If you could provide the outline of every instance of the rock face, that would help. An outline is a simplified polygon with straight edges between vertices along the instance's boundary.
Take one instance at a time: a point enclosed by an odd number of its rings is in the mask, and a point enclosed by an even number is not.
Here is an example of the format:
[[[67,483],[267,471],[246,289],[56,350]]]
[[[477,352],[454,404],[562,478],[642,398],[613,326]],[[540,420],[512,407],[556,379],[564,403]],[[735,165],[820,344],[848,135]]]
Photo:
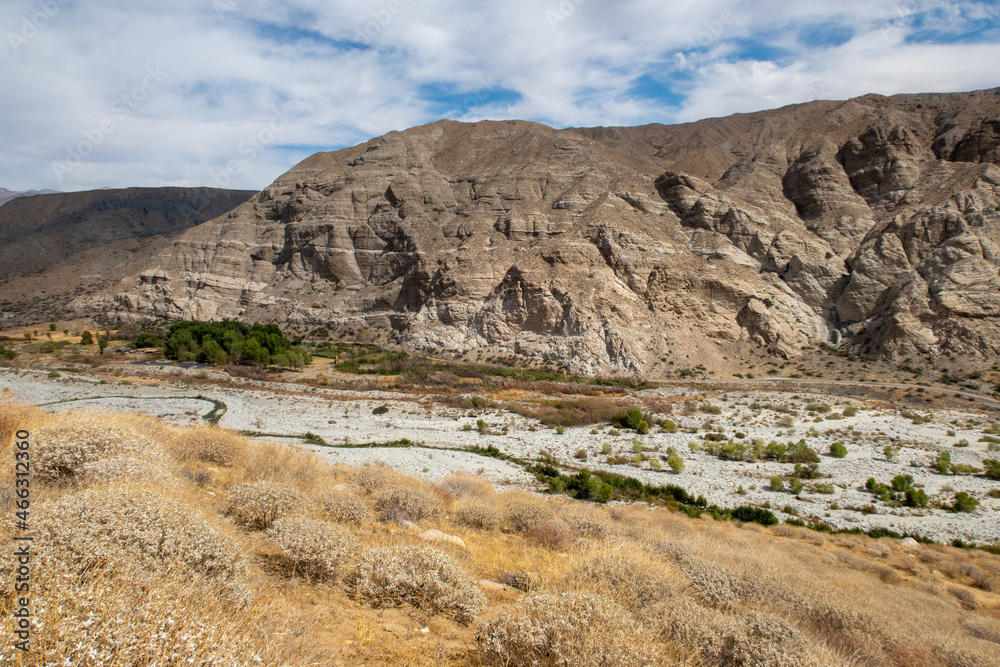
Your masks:
[[[717,359],[748,343],[788,358],[821,341],[892,357],[948,351],[994,357],[1000,352],[1000,275],[996,264],[1000,245],[1000,94],[993,90],[950,95],[868,96],[845,102],[820,102],[684,125],[557,130],[524,121],[462,123],[443,121],[380,137],[360,146],[311,156],[236,210],[184,232],[134,275],[79,308],[99,308],[118,318],[237,318],[356,331],[363,327],[413,349],[504,352],[565,362],[575,372],[655,373],[663,358]]]

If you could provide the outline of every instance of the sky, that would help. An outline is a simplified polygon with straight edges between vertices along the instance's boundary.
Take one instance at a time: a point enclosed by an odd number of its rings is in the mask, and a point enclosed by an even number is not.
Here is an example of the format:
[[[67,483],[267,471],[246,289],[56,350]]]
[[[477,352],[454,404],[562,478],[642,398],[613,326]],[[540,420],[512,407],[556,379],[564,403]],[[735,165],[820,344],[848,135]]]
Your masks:
[[[1000,86],[1000,2],[985,1],[903,0],[842,0],[838,3],[791,0],[514,0],[490,3],[432,0],[2,0],[0,8],[0,187],[67,191],[127,186],[208,186],[260,190],[311,153],[362,143],[375,136],[438,120],[527,119],[557,127],[677,123],[822,99],[845,99],[859,95],[976,90]]]

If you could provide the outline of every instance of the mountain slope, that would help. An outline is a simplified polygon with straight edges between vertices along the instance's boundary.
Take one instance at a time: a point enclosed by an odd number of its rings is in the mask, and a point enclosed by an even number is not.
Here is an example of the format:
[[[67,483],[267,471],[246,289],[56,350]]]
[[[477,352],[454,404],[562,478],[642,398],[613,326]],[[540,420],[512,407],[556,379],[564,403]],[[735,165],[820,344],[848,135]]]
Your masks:
[[[167,243],[163,240],[168,236],[221,215],[249,199],[255,193],[204,188],[130,188],[26,196],[13,199],[0,207],[0,279],[6,279],[0,291],[0,298],[7,303],[22,302],[21,317],[30,317],[33,313],[45,319],[69,314],[66,304],[71,294],[103,288],[140,269]]]
[[[901,356],[950,352],[995,357],[1000,349],[997,250],[1000,245],[999,97],[996,90],[970,93],[858,98],[844,102],[824,101],[682,125],[558,130],[522,121],[463,123],[442,121],[308,158],[232,213],[184,232],[139,275],[110,290],[94,305],[126,320],[152,316],[275,320],[288,326],[368,327],[412,348],[496,351],[563,361],[576,371],[654,373],[665,358],[719,358],[748,344],[788,358],[819,342],[843,343],[866,353]]]

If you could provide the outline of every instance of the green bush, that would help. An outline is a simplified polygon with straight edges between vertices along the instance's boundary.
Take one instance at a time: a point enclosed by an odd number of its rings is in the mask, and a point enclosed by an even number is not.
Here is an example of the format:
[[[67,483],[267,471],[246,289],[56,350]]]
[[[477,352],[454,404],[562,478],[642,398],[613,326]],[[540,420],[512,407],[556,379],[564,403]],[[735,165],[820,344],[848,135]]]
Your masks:
[[[832,443],[829,450],[832,457],[837,458],[845,458],[848,452],[846,446],[842,443],[836,442]]]
[[[991,479],[1000,481],[1000,461],[992,459],[985,459],[983,463],[985,470],[985,475]]]
[[[775,476],[770,477],[770,489],[775,492],[783,492],[785,487],[784,486],[784,482],[781,477]]]
[[[842,414],[846,417],[852,417],[856,416],[858,411],[856,407],[851,406],[844,409]]]
[[[800,494],[804,488],[804,485],[801,480],[797,477],[791,477],[789,480],[789,490],[795,495]]]
[[[685,463],[683,458],[679,456],[669,456],[667,460],[668,465],[674,473],[679,474],[683,471],[685,467]]]
[[[94,344],[94,340],[93,335],[90,331],[84,330],[81,334],[81,338],[80,345],[85,346],[89,346]]]
[[[384,406],[379,406],[372,410],[372,414],[377,416],[387,414],[389,411],[389,407],[382,405]]]
[[[555,428],[555,432],[560,435],[564,434],[565,429],[562,425],[559,425]]]
[[[777,517],[768,509],[744,505],[732,510],[731,515],[734,520],[740,521],[746,523],[752,522],[767,526],[779,524]]]
[[[905,498],[905,505],[913,507],[922,508],[928,506],[928,495],[921,489],[917,489],[910,487],[904,492]]]
[[[939,452],[934,465],[935,470],[940,474],[944,475],[949,473],[952,467],[950,453],[948,452]]]
[[[610,420],[611,424],[620,428],[627,428],[642,433],[648,432],[648,420],[641,412],[638,408],[631,408],[626,412],[618,413],[613,415]]]
[[[952,510],[958,512],[974,512],[977,508],[980,502],[965,492],[959,492],[955,494]]]

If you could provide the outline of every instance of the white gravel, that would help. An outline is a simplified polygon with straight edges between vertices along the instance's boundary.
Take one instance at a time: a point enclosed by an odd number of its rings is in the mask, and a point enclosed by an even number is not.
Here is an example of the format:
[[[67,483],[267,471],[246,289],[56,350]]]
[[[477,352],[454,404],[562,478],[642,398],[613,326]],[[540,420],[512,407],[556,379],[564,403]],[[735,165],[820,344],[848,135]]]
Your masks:
[[[592,433],[590,427],[567,429],[563,435],[510,412],[461,410],[433,405],[425,399],[388,392],[349,392],[276,384],[250,388],[184,384],[181,380],[102,382],[84,374],[67,374],[52,380],[43,372],[0,369],[0,392],[22,402],[44,406],[48,410],[89,407],[147,412],[175,423],[194,423],[214,408],[212,401],[193,398],[199,394],[226,403],[220,426],[259,433],[309,449],[332,461],[354,465],[378,459],[402,471],[436,480],[454,471],[474,472],[500,484],[533,485],[533,478],[514,464],[461,451],[441,450],[493,445],[517,457],[537,456],[543,450],[564,462],[620,472],[651,484],[674,484],[721,506],[769,503],[782,519],[793,518],[779,510],[790,506],[802,517],[817,517],[836,527],[884,528],[920,534],[943,543],[956,538],[979,543],[1000,543],[1000,500],[985,496],[1000,485],[980,475],[943,476],[933,473],[926,462],[939,451],[951,451],[952,461],[980,467],[983,458],[1000,458],[1000,452],[988,452],[988,443],[978,441],[989,420],[981,414],[967,411],[939,411],[931,415],[933,423],[918,425],[894,411],[872,408],[843,397],[801,393],[797,399],[784,393],[730,392],[710,402],[722,408],[722,414],[672,415],[681,432],[640,435],[624,431],[614,436],[605,426]],[[797,441],[803,438],[823,455],[820,470],[831,477],[817,481],[834,486],[834,495],[804,493],[800,498],[768,489],[771,475],[790,475],[791,463],[725,461],[688,447],[690,441],[706,444],[700,437],[708,420],[724,428],[728,437],[741,430],[750,439]],[[890,508],[876,501],[877,514],[867,515],[845,508],[872,504],[873,496],[862,489],[869,476],[887,483],[897,474],[910,474],[934,500],[949,502],[955,491],[967,491],[981,502],[974,513]],[[610,444],[614,454],[633,456],[633,440],[640,440],[647,455],[657,456],[673,445],[686,461],[681,475],[628,465],[607,465],[601,445]],[[428,448],[345,448],[312,446],[286,437],[314,433],[332,445],[388,442],[405,438]],[[815,422],[803,407],[810,403],[831,404],[835,413],[852,404],[862,409],[856,417]],[[782,413],[748,408],[753,400],[796,408],[794,435],[774,424]],[[826,456],[831,442],[844,441],[850,453],[843,460]],[[887,462],[882,452],[887,443],[901,448],[896,462]],[[506,428],[508,434],[480,435],[474,428],[481,417],[495,434]],[[581,448],[589,454],[586,464],[572,457]],[[390,409],[386,415],[373,416],[372,409],[384,405]],[[652,393],[683,395],[685,390],[659,389]],[[967,448],[953,447],[961,438],[971,443]],[[682,431],[700,427],[698,435]]]

